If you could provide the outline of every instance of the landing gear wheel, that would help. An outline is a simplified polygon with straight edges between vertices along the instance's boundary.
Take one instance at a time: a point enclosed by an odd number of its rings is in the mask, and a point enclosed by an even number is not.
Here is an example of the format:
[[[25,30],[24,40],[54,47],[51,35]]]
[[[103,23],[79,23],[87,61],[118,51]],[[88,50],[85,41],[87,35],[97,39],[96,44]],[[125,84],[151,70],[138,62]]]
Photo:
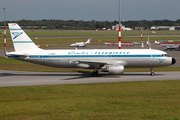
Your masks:
[[[153,76],[156,74],[153,72],[152,71],[150,75]]]
[[[156,75],[155,74],[152,67],[151,68],[150,67],[151,71],[150,75],[152,76]]]
[[[96,77],[98,75],[94,72],[92,72],[92,77]]]
[[[92,72],[92,77],[97,77],[98,73],[98,71],[94,72]]]

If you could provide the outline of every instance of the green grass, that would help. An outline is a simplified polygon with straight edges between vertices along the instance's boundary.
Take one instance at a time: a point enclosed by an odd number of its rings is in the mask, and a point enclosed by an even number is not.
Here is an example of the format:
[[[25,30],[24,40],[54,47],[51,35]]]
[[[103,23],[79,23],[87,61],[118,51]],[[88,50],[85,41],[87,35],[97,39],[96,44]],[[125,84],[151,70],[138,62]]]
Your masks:
[[[0,119],[5,120],[5,119],[22,120],[26,119],[27,120],[43,119],[44,120],[55,119],[68,120],[66,119],[79,120],[143,120],[176,120],[180,119],[180,93],[179,95],[180,87],[180,80],[175,80],[173,81],[160,81],[138,82],[132,82],[110,83],[86,84],[71,85],[41,86],[19,87],[6,87],[0,88]]]
[[[28,35],[31,37],[49,37],[66,36],[72,36],[70,37],[75,36],[102,36],[106,35],[110,36],[114,35],[118,35],[118,31],[107,31],[99,30],[101,31],[89,30],[34,30],[24,29],[24,30],[27,34]],[[149,32],[150,35],[168,35],[172,34],[179,35],[180,33],[180,31],[178,30],[173,31],[165,30],[158,30],[160,31],[156,31],[156,33],[152,33],[152,31]],[[136,31],[122,31],[122,35],[139,35],[142,33],[139,31],[134,30]],[[3,32],[5,30],[1,29],[0,30],[0,38],[3,38],[4,37]],[[147,35],[148,33],[147,31],[143,31],[143,35]],[[10,37],[10,34],[8,29],[7,32],[7,37]]]

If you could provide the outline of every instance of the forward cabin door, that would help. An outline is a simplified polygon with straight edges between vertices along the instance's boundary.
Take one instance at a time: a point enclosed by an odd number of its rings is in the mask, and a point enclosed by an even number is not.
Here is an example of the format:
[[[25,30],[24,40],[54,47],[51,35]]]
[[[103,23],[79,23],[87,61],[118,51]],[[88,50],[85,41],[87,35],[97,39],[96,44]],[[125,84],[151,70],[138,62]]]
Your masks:
[[[150,60],[152,61],[156,61],[156,59],[155,52],[153,51],[151,51],[151,56]]]
[[[38,55],[38,60],[39,62],[43,62],[43,52],[39,52]]]

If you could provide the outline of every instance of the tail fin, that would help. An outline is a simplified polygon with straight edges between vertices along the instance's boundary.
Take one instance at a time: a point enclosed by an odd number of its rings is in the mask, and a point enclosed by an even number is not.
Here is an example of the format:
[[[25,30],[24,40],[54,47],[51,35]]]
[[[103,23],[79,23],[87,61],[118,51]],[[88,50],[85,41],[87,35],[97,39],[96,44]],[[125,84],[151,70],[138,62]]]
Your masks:
[[[89,38],[85,43],[85,44],[89,44],[91,40],[91,38]]]
[[[18,24],[14,23],[8,23],[9,28],[10,30],[11,36],[13,43],[15,51],[18,52],[28,51],[37,50],[39,49],[34,43],[21,28]]]

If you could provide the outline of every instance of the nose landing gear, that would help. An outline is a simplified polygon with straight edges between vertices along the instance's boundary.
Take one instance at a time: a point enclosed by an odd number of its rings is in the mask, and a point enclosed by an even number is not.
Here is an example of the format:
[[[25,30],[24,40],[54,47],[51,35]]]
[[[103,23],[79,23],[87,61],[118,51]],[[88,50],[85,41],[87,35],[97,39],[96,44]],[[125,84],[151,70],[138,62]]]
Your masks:
[[[156,75],[155,74],[152,67],[151,68],[150,67],[151,71],[150,75],[152,76]]]

